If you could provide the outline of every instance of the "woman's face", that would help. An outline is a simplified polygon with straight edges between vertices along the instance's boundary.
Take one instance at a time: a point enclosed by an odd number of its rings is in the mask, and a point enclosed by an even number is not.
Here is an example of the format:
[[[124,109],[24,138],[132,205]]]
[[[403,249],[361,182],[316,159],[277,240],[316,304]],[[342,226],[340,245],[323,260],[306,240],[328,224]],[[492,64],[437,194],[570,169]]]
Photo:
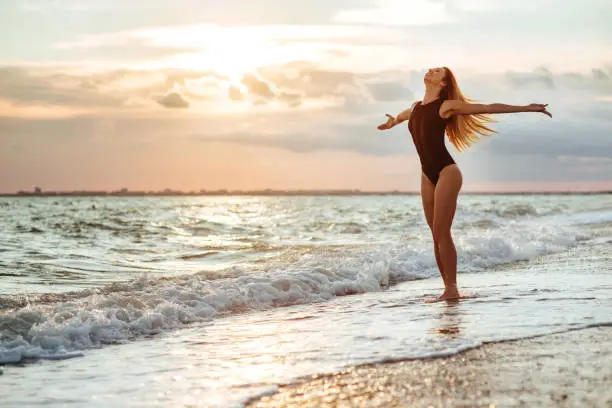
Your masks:
[[[425,84],[436,85],[440,85],[445,86],[446,69],[439,67],[437,68],[430,68],[425,75],[424,80]]]

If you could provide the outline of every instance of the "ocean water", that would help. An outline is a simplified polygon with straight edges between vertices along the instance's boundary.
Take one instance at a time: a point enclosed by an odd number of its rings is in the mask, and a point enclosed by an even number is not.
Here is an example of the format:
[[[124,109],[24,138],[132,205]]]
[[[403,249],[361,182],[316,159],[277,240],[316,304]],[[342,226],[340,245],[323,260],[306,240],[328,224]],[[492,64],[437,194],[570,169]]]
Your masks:
[[[0,382],[3,392],[2,406],[184,406],[233,407],[302,377],[371,362],[448,355],[488,343],[612,323],[612,195],[596,195],[527,195],[517,196],[461,195],[453,228],[459,259],[459,286],[467,296],[459,302],[424,303],[443,289],[433,256],[431,236],[417,196],[290,197],[82,197],[0,198],[0,364],[6,364]]]

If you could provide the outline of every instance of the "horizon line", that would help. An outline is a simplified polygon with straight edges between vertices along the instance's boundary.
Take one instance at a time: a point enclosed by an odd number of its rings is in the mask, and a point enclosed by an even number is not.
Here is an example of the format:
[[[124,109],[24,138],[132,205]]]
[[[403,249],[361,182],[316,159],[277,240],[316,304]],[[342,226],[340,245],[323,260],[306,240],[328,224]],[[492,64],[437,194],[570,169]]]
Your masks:
[[[162,190],[131,190],[124,188],[117,190],[56,190],[44,191],[38,188],[33,191],[0,192],[0,197],[38,197],[61,196],[178,196],[229,196],[252,195],[277,196],[292,195],[420,195],[420,191],[396,190],[329,189],[275,189],[269,188],[263,189],[243,190],[239,189],[193,190],[186,191],[167,188]],[[572,194],[612,194],[612,190],[529,190],[507,191],[493,191],[465,190],[459,194],[490,195],[535,194],[546,195],[561,194],[565,195]]]

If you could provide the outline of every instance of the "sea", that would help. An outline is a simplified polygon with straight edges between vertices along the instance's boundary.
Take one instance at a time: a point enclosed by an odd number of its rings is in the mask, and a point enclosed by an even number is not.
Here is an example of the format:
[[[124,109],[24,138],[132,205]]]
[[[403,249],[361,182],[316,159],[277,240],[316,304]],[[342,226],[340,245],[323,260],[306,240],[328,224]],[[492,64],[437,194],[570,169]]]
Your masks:
[[[254,398],[314,375],[331,373],[368,363],[449,356],[484,344],[612,324],[612,194],[460,195],[452,231],[458,253],[458,284],[465,298],[454,302],[427,303],[444,289],[433,255],[433,244],[418,195],[290,196],[65,197],[0,197],[0,407],[242,407]]]

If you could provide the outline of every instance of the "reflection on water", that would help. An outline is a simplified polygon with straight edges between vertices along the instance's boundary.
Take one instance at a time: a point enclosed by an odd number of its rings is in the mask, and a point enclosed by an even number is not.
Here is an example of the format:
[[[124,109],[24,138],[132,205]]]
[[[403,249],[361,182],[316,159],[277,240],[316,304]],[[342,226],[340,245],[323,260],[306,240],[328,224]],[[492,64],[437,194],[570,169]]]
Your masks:
[[[456,339],[461,337],[461,330],[463,323],[462,315],[464,311],[462,307],[462,302],[459,300],[453,300],[440,303],[443,304],[443,310],[434,317],[437,324],[438,325],[429,331],[433,333],[447,338]]]

